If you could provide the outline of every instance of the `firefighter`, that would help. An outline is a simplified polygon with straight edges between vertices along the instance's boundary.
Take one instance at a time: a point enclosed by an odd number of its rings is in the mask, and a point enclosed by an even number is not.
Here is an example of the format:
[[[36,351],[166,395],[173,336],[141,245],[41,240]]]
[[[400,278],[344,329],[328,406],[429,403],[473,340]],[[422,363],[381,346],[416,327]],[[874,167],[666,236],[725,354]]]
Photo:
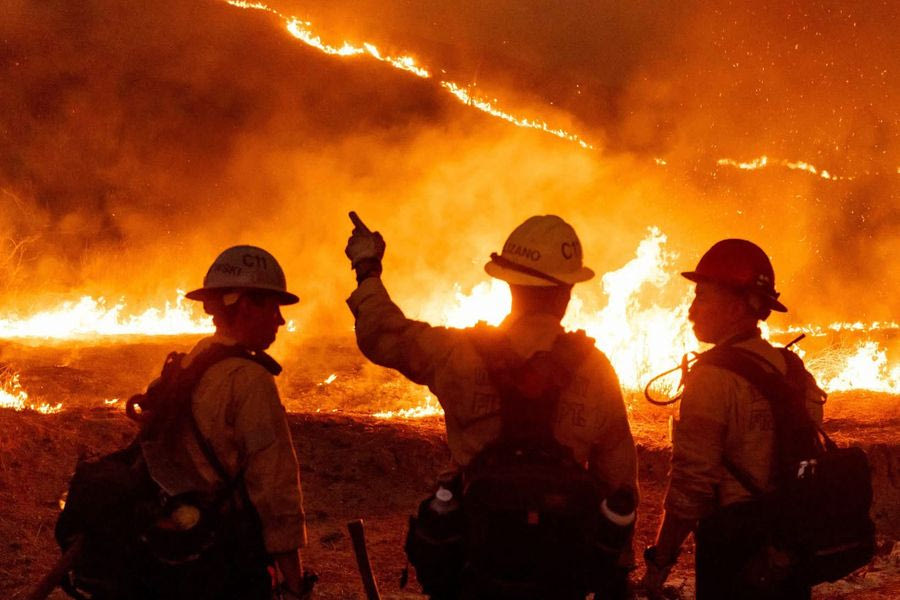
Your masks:
[[[357,343],[365,356],[376,364],[397,370],[413,382],[429,386],[445,412],[446,433],[452,461],[451,472],[465,472],[474,458],[499,437],[503,423],[498,404],[497,386],[483,352],[479,351],[479,335],[491,335],[487,326],[456,330],[408,319],[390,297],[380,278],[385,245],[381,234],[370,231],[355,214],[350,214],[355,226],[345,249],[359,284],[347,301],[355,319]],[[636,452],[616,374],[606,357],[593,344],[593,340],[582,335],[586,343],[585,360],[570,366],[574,375],[560,391],[556,414],[546,419],[553,435],[606,489],[603,511],[629,532],[614,558],[613,575],[593,588],[605,598],[624,596],[632,556],[630,535],[637,498]],[[488,275],[509,283],[513,308],[498,330],[515,356],[524,360],[551,349],[564,332],[561,322],[570,300],[573,284],[591,279],[595,273],[582,264],[582,249],[574,228],[556,215],[531,216],[510,234],[500,254],[494,253],[484,267]],[[448,506],[456,501],[449,489],[455,477],[445,475],[432,504]],[[455,597],[458,591],[429,590],[422,573],[431,567],[415,565],[420,583],[435,598]],[[584,597],[560,590],[561,598]]]
[[[693,532],[696,545],[696,595],[698,600],[762,597],[759,591],[750,591],[742,576],[765,542],[762,516],[748,486],[769,492],[774,486],[774,426],[770,404],[757,387],[733,371],[701,361],[686,375],[678,419],[673,430],[673,452],[669,487],[664,503],[664,516],[654,545],[645,551],[646,573],[642,582],[652,598],[658,596],[688,534]],[[787,312],[776,291],[773,267],[763,249],[741,238],[718,241],[702,256],[695,270],[681,274],[697,285],[688,315],[697,339],[723,351],[732,346],[750,352],[766,370],[786,374],[788,366],[784,354],[761,337],[759,322],[766,320],[772,311]],[[787,577],[764,596],[778,598],[810,598],[810,588]],[[807,410],[814,419],[821,421],[821,393],[811,376],[804,370]],[[729,526],[722,526],[727,513]]]
[[[261,247],[235,246],[225,250],[216,258],[203,281],[203,287],[189,292],[186,297],[203,303],[204,310],[213,317],[215,333],[199,342],[187,356],[182,367],[214,345],[238,346],[251,353],[257,360],[236,357],[226,358],[208,368],[193,392],[193,411],[200,433],[207,441],[210,450],[229,476],[240,478],[243,496],[252,505],[250,529],[263,551],[254,564],[237,564],[237,572],[225,573],[233,587],[224,591],[226,598],[257,599],[273,598],[273,588],[268,566],[273,562],[282,579],[278,598],[290,599],[310,597],[312,577],[304,575],[300,549],[307,542],[298,463],[287,420],[273,376],[281,368],[264,352],[275,340],[279,327],[285,324],[280,306],[298,303],[298,297],[287,291],[284,273],[275,258]],[[189,434],[185,440],[199,473],[211,484],[221,478]],[[214,581],[202,582],[199,598],[208,598],[204,590],[216,587]]]

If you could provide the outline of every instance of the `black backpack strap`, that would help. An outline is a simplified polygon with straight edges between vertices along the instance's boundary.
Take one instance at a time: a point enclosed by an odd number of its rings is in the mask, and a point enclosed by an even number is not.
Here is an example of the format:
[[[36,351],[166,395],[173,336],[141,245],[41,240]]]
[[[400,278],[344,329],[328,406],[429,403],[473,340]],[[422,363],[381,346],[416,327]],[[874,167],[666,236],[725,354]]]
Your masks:
[[[545,438],[553,434],[547,422],[547,414],[557,412],[554,400],[542,402],[541,393],[535,388],[531,376],[527,382],[522,377],[533,375],[526,368],[527,359],[517,354],[513,349],[506,334],[500,330],[480,325],[472,339],[475,348],[481,358],[491,383],[500,398],[501,439],[512,437]],[[493,413],[484,418],[497,415]]]
[[[166,357],[159,378],[143,393],[132,396],[126,403],[126,413],[128,417],[142,425],[142,435],[152,437],[158,433],[160,429],[166,429],[177,414],[178,392],[185,389],[192,391],[208,368],[226,358],[237,357],[253,361],[261,365],[275,377],[281,372],[281,367],[274,359],[264,352],[251,352],[238,345],[213,344],[194,358],[188,367],[182,368],[186,353],[172,352]]]
[[[193,408],[193,392],[204,374],[214,365],[228,358],[243,358],[258,363],[274,376],[278,375],[282,369],[276,361],[264,352],[253,353],[238,345],[213,344],[203,352],[195,357],[190,364],[180,373],[179,386],[183,393],[188,395],[186,411],[188,419],[197,442],[206,459],[226,485],[226,489],[233,489],[243,477],[243,468],[236,474],[234,478],[230,477],[222,462],[218,458],[210,444],[199,428]]]
[[[696,365],[705,365],[718,367],[729,371],[744,379],[759,390],[767,398],[778,397],[785,392],[785,377],[774,366],[759,355],[743,348],[732,346],[718,346],[700,355]]]
[[[125,406],[127,417],[143,425],[142,430],[152,426],[149,422],[151,414],[164,412],[170,407],[166,406],[160,406],[154,393],[158,388],[166,390],[159,395],[164,396],[176,379],[182,361],[187,354],[174,351],[169,353],[164,361],[160,376],[145,393],[136,394],[130,397]]]
[[[756,353],[736,346],[725,345],[716,347],[702,354],[696,365],[708,365],[725,369],[739,376],[758,389],[770,405],[775,427],[775,440],[773,462],[773,469],[777,482],[795,462],[819,451],[819,435],[824,433],[808,414],[805,404],[805,369],[801,359],[789,350],[784,351],[787,370],[785,374],[780,373],[775,366]],[[761,495],[764,491],[750,476],[727,457],[723,457],[723,465],[736,480],[755,496]]]
[[[575,371],[594,347],[593,340],[582,331],[558,335],[550,351],[540,351],[524,359],[513,350],[505,333],[500,330],[479,324],[474,330],[473,345],[482,359],[492,384],[500,396],[502,425],[501,438],[553,439],[553,426],[557,412],[560,392],[570,383]]]
[[[697,364],[713,366],[725,369],[737,375],[756,387],[768,399],[781,397],[782,391],[776,378],[782,378],[771,363],[766,362],[767,368],[759,361],[765,361],[757,354],[732,346],[721,346],[708,351],[701,356]],[[760,496],[765,492],[754,480],[751,475],[739,467],[727,456],[723,456],[723,465],[730,474],[749,492],[755,496]]]
[[[166,357],[159,379],[147,393],[134,396],[129,400],[126,409],[128,416],[142,424],[138,439],[159,439],[174,432],[176,423],[186,421],[190,426],[200,448],[208,462],[229,489],[233,489],[242,476],[241,472],[234,478],[229,476],[223,465],[200,430],[193,411],[193,393],[203,376],[212,366],[228,358],[241,358],[258,363],[274,376],[281,372],[281,366],[265,352],[251,352],[241,346],[214,343],[193,358],[189,365],[182,367],[186,354],[173,352]]]
[[[192,391],[202,377],[211,366],[228,358],[242,358],[255,362],[263,367],[274,376],[280,375],[282,367],[270,356],[264,352],[252,352],[241,346],[214,343],[202,352],[195,356],[187,367],[181,370],[183,381],[190,385]]]
[[[823,406],[827,400],[827,393],[819,387],[813,376],[809,373],[800,357],[788,348],[784,347],[779,349],[787,365],[787,378],[798,382],[803,381],[807,387],[812,386],[812,391],[819,399],[815,400],[807,396],[806,401]],[[826,449],[833,450],[837,448],[836,444],[827,434],[819,423],[812,419],[810,419],[822,440]]]

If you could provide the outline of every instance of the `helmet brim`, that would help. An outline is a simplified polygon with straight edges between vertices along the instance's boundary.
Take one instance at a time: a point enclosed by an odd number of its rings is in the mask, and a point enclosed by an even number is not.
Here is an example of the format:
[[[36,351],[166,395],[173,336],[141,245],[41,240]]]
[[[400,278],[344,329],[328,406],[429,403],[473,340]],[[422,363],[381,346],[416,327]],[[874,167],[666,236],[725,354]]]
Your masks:
[[[553,287],[560,285],[548,280],[512,269],[507,268],[500,265],[493,261],[488,261],[484,266],[485,272],[492,277],[514,285],[518,285],[538,287]],[[582,267],[573,273],[557,274],[553,275],[554,278],[567,284],[571,285],[589,280],[595,276],[594,271],[586,267]]]
[[[709,281],[709,279],[695,272],[682,272],[681,276],[695,283],[698,283],[702,281]]]
[[[707,282],[712,283],[716,283],[729,287],[733,287],[709,277],[695,272],[682,272],[681,276],[695,283]],[[777,312],[788,312],[787,307],[774,298],[764,293],[759,294],[768,302],[768,308]],[[736,288],[739,289],[747,289],[745,288]]]
[[[225,287],[221,288],[200,288],[191,291],[185,294],[185,298],[197,301],[204,301],[214,296],[221,295],[230,291],[237,291],[250,290],[267,293],[276,297],[280,305],[291,305],[299,302],[299,297],[287,291],[262,287]]]

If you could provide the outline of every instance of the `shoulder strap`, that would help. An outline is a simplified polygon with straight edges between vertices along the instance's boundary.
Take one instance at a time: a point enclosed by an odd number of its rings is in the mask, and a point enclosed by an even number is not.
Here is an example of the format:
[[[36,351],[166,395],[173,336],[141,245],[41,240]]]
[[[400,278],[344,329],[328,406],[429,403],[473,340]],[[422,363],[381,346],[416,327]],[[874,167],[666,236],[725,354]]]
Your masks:
[[[252,352],[241,346],[220,344],[216,343],[211,345],[201,353],[196,356],[186,368],[180,370],[181,381],[189,384],[192,390],[210,367],[219,362],[228,358],[243,358],[255,362],[263,367],[274,376],[280,375],[282,367],[270,356],[264,352]]]
[[[742,378],[758,389],[769,402],[775,419],[775,404],[781,397],[783,391],[776,378],[782,378],[772,364],[767,363],[770,368],[766,368],[759,362],[763,359],[754,353],[732,346],[718,346],[701,355],[696,364],[714,366],[728,370]],[[730,474],[749,492],[754,496],[761,496],[765,490],[756,483],[751,475],[739,467],[727,456],[723,456],[723,465]]]
[[[479,324],[475,329],[473,344],[482,359],[492,384],[500,396],[502,428],[501,433],[502,438],[543,440],[554,439],[553,426],[557,412],[560,392],[570,383],[574,372],[593,347],[593,341],[581,332],[560,334],[549,351],[540,351],[525,359],[514,352],[505,332]]]
[[[703,354],[697,361],[697,365],[711,365],[731,371],[758,389],[770,405],[775,428],[775,442],[773,469],[777,482],[798,461],[809,457],[810,453],[818,452],[820,448],[819,435],[824,433],[808,414],[805,404],[805,379],[802,374],[806,371],[801,359],[789,350],[784,349],[787,371],[783,375],[770,363],[756,353],[734,346],[719,346]],[[757,496],[764,492],[755,482],[750,475],[738,467],[728,457],[723,457],[723,465],[748,491]]]
[[[258,363],[274,376],[280,374],[282,368],[273,358],[264,352],[253,353],[240,346],[219,344],[213,344],[194,358],[188,367],[182,368],[186,353],[172,352],[166,357],[159,377],[145,393],[134,395],[126,402],[126,416],[142,425],[142,430],[153,429],[158,425],[154,422],[160,418],[165,422],[171,421],[172,411],[171,401],[178,388],[187,388],[192,391],[208,368],[226,358],[239,357]]]
[[[785,392],[785,377],[774,366],[759,355],[748,350],[733,346],[718,346],[700,355],[696,365],[703,365],[714,366],[725,369],[744,379],[759,390],[768,399],[779,396]]]
[[[204,374],[214,365],[228,358],[243,358],[258,363],[274,376],[278,375],[283,368],[270,356],[264,352],[253,353],[242,347],[235,345],[214,344],[209,348],[195,357],[191,364],[179,373],[179,388],[182,394],[187,394],[185,412],[198,445],[209,463],[223,481],[227,482],[226,488],[232,488],[243,477],[243,469],[232,479],[208,441],[202,433],[193,410],[193,392]]]
[[[798,381],[803,381],[807,387],[811,386],[811,391],[820,399],[814,400],[807,396],[807,401],[822,405],[826,403],[828,394],[820,388],[818,384],[806,368],[801,358],[788,347],[778,348],[787,366],[787,378],[793,380]]]
[[[228,358],[243,358],[258,363],[275,376],[282,370],[275,360],[263,352],[253,353],[238,345],[213,344],[195,357],[188,366],[182,367],[185,353],[172,352],[166,358],[159,379],[147,393],[131,397],[126,406],[128,416],[142,424],[138,439],[160,439],[174,431],[177,422],[188,423],[203,454],[220,478],[231,486],[234,482],[199,429],[193,410],[193,392],[204,374],[214,365]]]

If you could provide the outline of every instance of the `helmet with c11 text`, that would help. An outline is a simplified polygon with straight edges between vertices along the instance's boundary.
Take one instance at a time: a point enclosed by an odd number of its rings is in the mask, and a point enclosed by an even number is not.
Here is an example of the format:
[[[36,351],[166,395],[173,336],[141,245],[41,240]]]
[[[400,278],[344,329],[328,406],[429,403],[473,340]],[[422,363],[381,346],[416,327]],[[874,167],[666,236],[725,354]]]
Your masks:
[[[230,292],[236,292],[248,290],[270,293],[278,298],[279,303],[283,305],[295,304],[300,300],[296,295],[287,291],[284,272],[274,256],[262,248],[246,245],[241,245],[225,249],[213,262],[203,280],[203,287],[191,291],[186,294],[187,299],[202,301]]]
[[[787,312],[787,308],[778,300],[779,294],[775,289],[775,279],[773,267],[768,257],[760,247],[749,241],[741,239],[725,239],[714,244],[701,258],[694,271],[683,272],[682,276],[693,282],[713,282],[743,292],[753,293],[764,300],[768,309],[780,312]]]
[[[582,247],[575,230],[560,217],[553,215],[531,216],[513,231],[506,241],[500,254],[492,253],[490,261],[484,265],[485,271],[493,277],[515,285],[548,287],[553,286],[568,286],[591,279],[594,275],[593,271],[583,265]]]

